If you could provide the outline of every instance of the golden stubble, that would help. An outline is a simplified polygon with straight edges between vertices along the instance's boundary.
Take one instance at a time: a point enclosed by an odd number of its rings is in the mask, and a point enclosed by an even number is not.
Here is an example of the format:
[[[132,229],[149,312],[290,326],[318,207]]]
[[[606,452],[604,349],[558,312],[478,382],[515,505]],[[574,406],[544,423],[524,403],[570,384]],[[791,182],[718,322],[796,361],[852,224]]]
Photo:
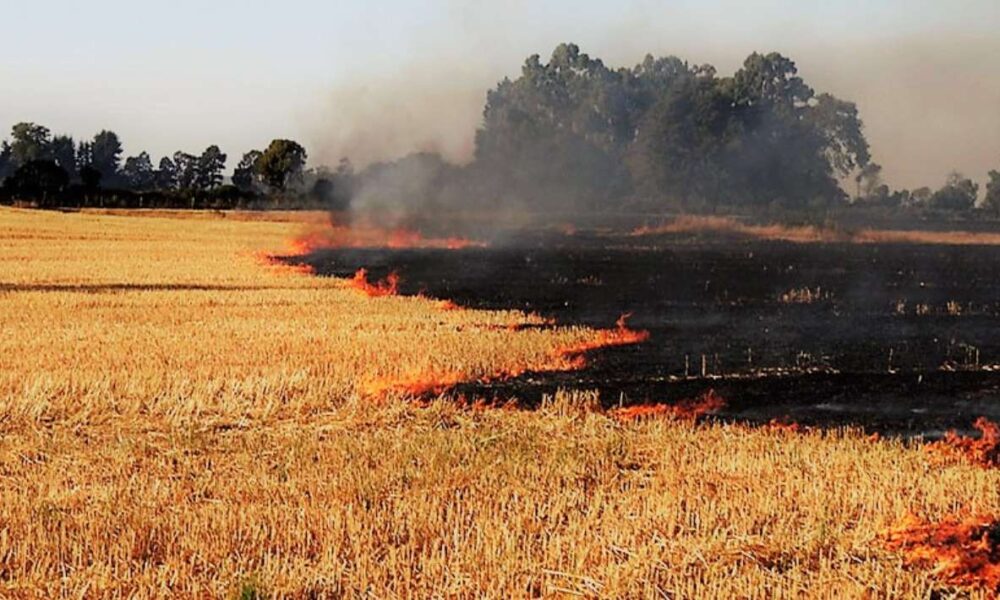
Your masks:
[[[417,372],[463,373],[470,379],[541,365],[561,348],[587,342],[594,332],[573,328],[517,328],[538,318],[518,313],[442,310],[438,302],[417,298],[369,298],[341,282],[262,262],[260,252],[281,252],[297,226],[294,222],[30,212],[3,209],[0,220],[0,597],[222,597],[261,593],[276,597],[522,597],[579,595],[595,597],[926,597],[936,585],[927,573],[904,568],[900,556],[886,550],[882,534],[911,511],[932,520],[958,511],[1000,513],[1000,475],[959,461],[942,464],[902,441],[872,442],[856,431],[792,432],[652,419],[623,423],[600,410],[593,394],[567,391],[535,411],[478,410],[441,399],[419,407],[398,397],[366,398],[363,382]]]

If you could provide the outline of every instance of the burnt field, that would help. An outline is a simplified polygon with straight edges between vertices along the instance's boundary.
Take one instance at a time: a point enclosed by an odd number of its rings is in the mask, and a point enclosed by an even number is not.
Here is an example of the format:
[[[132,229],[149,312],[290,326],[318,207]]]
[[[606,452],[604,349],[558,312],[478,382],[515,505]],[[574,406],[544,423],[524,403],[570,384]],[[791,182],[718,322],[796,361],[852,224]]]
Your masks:
[[[529,404],[558,388],[598,389],[606,403],[673,402],[714,387],[729,403],[717,417],[757,422],[781,417],[816,426],[859,425],[874,431],[935,435],[948,428],[967,429],[977,416],[1000,417],[1000,272],[1000,247],[905,244],[799,243],[686,235],[632,236],[545,234],[521,235],[484,248],[444,249],[335,249],[315,251],[296,260],[311,265],[319,275],[349,277],[364,267],[373,281],[397,272],[400,292],[449,299],[464,307],[515,309],[539,313],[560,323],[610,328],[622,314],[630,314],[629,327],[648,330],[651,338],[642,344],[603,349],[591,354],[586,371],[526,375],[501,382],[463,384],[455,392],[500,399],[515,397]]]

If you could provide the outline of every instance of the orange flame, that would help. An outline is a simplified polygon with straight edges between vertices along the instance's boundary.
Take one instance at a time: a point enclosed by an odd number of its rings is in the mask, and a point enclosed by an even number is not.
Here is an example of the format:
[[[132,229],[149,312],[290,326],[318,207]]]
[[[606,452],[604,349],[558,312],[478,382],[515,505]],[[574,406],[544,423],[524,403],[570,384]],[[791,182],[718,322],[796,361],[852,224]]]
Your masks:
[[[587,364],[585,353],[599,348],[637,343],[648,340],[649,332],[630,330],[625,323],[630,314],[625,314],[617,320],[617,329],[596,331],[593,339],[571,346],[557,349],[549,362],[539,365],[510,367],[479,378],[480,383],[513,379],[530,370],[540,372],[574,371],[585,368]],[[360,390],[363,396],[381,399],[393,392],[413,396],[439,395],[459,384],[470,380],[469,376],[454,372],[427,371],[410,373],[400,377],[379,378],[361,385]],[[373,285],[367,281],[367,272],[362,268],[356,273],[350,284],[371,296],[389,295],[395,293],[398,280],[391,273],[387,280]]]
[[[624,407],[611,411],[610,415],[617,420],[625,422],[641,420],[658,417],[663,417],[681,420],[693,421],[706,414],[720,410],[726,406],[726,401],[711,388],[695,399],[684,400],[676,404],[647,404]]]
[[[801,425],[785,417],[786,418],[776,418],[772,419],[762,427],[765,431],[769,431],[786,434],[793,434],[802,432],[804,429]]]
[[[289,264],[284,262],[277,257],[265,251],[258,251],[251,254],[252,257],[258,264],[268,268],[274,272],[280,274],[311,275],[315,273],[314,269],[311,265],[303,264]]]
[[[616,329],[598,330],[593,338],[580,343],[559,349],[556,353],[558,359],[569,362],[574,365],[578,365],[573,370],[582,369],[586,364],[584,354],[590,351],[603,348],[636,344],[641,343],[649,339],[650,335],[648,331],[630,329],[627,325],[627,321],[633,313],[624,313],[616,322]]]
[[[913,515],[908,515],[886,535],[889,549],[903,551],[906,566],[930,569],[938,579],[949,585],[985,587],[1000,592],[1000,522],[992,517],[976,518],[961,518],[951,517],[939,523],[927,523]]]
[[[415,397],[432,396],[437,396],[443,393],[448,389],[469,379],[461,373],[455,372],[413,372],[402,377],[388,378],[380,378],[362,385],[360,390],[363,396],[382,399],[392,392]]]
[[[397,273],[393,271],[383,280],[372,283],[367,280],[367,270],[362,268],[357,271],[352,279],[348,280],[351,287],[361,291],[370,297],[394,296],[398,294],[398,286],[400,278]]]
[[[971,463],[985,467],[1000,467],[1000,426],[984,417],[980,417],[975,422],[973,426],[981,432],[980,438],[973,438],[961,436],[954,431],[949,431],[943,439],[926,445],[925,450],[938,458],[947,460],[955,456],[962,456]]]

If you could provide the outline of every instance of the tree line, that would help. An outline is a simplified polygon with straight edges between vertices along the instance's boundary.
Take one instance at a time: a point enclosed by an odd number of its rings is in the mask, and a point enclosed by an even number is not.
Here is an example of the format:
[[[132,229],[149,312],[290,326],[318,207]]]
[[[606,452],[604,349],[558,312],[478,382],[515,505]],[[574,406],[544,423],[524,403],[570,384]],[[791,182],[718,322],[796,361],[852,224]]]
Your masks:
[[[77,206],[207,208],[320,206],[335,200],[334,185],[343,185],[344,172],[306,168],[307,154],[303,146],[293,140],[275,139],[263,150],[252,150],[244,154],[227,182],[225,174],[227,154],[214,144],[197,155],[182,151],[161,158],[155,166],[147,151],[124,158],[121,140],[114,131],[102,130],[91,139],[75,142],[72,137],[52,134],[47,127],[33,123],[18,123],[12,127],[10,140],[0,142],[0,176],[2,196],[8,200],[31,200],[42,206]]]
[[[561,44],[545,63],[537,54],[527,58],[517,79],[504,79],[487,93],[482,122],[475,133],[475,156],[468,165],[453,165],[434,153],[420,153],[368,166],[357,174],[345,158],[336,169],[307,168],[307,151],[294,140],[277,139],[264,149],[246,152],[226,180],[226,154],[213,144],[197,155],[179,151],[155,164],[145,151],[122,160],[122,145],[115,132],[103,131],[80,143],[33,123],[18,123],[0,146],[0,178],[5,199],[32,199],[41,204],[206,207],[330,206],[341,209],[353,202],[369,206],[386,206],[428,214],[428,209],[518,207],[539,211],[738,211],[863,207],[887,211],[904,210],[967,212],[975,207],[980,188],[971,179],[954,172],[939,189],[893,190],[881,181],[881,167],[873,161],[856,104],[813,89],[799,75],[794,61],[777,53],[749,55],[733,76],[720,76],[711,65],[693,65],[676,57],[647,58],[631,68],[611,68],[571,44]],[[1000,171],[991,171],[981,208],[1000,215]]]

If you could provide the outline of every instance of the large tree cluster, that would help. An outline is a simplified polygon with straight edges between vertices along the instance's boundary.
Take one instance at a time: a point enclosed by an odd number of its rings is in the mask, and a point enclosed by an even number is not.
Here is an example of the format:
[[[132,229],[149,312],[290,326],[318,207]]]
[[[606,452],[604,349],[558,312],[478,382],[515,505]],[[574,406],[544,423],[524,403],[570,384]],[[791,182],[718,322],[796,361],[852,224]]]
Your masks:
[[[648,58],[633,68],[611,69],[570,43],[558,46],[547,63],[531,55],[517,80],[505,79],[488,94],[483,125],[476,137],[477,165],[497,181],[499,190],[543,203],[599,208],[622,197],[658,207],[703,208],[724,205],[737,206],[829,204],[847,199],[838,181],[870,163],[869,153],[856,106],[827,94],[818,94],[798,76],[794,62],[778,54],[752,54],[732,77],[719,77],[711,65],[693,66],[675,57]]]

